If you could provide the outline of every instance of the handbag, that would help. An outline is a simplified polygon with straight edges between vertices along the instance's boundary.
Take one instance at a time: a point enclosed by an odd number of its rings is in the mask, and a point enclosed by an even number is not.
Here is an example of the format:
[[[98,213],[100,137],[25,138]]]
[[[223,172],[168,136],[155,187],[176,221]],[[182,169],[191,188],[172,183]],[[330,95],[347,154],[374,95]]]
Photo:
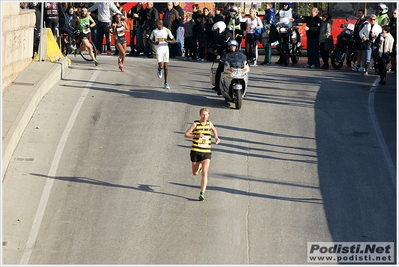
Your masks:
[[[324,48],[324,50],[328,51],[332,51],[334,48],[333,39],[331,35],[329,37],[325,39]]]

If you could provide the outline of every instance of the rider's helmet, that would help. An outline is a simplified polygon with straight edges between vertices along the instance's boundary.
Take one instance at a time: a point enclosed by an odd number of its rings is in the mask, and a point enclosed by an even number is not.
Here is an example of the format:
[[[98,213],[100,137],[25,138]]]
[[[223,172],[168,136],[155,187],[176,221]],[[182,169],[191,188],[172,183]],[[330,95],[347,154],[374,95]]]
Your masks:
[[[217,31],[217,29],[219,33],[220,33],[224,32],[226,28],[226,24],[222,21],[219,21],[215,23],[212,27],[212,31]]]
[[[283,2],[282,5],[285,6],[283,5],[288,5],[287,10],[291,8],[292,2]]]
[[[233,46],[234,46],[238,47],[238,42],[235,40],[230,40],[228,43],[228,47]]]
[[[379,12],[381,14],[386,14],[388,12],[388,8],[386,4],[382,3],[381,2],[378,6]]]
[[[229,12],[236,12],[238,15],[238,8],[235,6],[231,6],[229,10]]]

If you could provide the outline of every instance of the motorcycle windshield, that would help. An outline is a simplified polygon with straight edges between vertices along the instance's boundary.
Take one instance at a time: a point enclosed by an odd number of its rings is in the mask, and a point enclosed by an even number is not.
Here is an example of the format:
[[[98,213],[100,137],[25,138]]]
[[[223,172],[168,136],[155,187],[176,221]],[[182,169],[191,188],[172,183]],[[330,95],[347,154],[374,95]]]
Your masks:
[[[228,53],[226,57],[226,61],[229,62],[231,68],[244,68],[245,66],[246,59],[245,55],[241,52],[230,52],[232,53]]]

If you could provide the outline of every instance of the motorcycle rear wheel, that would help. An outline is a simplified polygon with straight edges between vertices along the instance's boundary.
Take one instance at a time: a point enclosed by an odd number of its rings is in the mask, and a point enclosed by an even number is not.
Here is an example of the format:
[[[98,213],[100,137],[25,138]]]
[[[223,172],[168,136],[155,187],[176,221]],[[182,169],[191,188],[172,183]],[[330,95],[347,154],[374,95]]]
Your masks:
[[[282,55],[282,59],[283,65],[288,66],[289,64],[288,48],[288,44],[282,44],[282,49],[281,51]]]
[[[338,50],[334,50],[331,56],[331,65],[332,65],[334,69],[340,69],[343,65],[343,61],[341,60],[343,51]]]
[[[242,105],[242,90],[237,90],[236,92],[235,105],[236,109],[241,109]]]
[[[291,60],[293,64],[297,64],[299,61],[299,55],[294,55],[296,56],[291,56]]]

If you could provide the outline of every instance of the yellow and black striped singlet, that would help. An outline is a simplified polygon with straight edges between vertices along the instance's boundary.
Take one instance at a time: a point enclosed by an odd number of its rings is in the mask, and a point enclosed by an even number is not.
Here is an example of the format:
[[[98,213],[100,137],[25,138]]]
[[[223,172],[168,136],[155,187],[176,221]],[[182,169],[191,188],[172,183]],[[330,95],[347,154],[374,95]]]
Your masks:
[[[208,120],[205,125],[202,125],[199,120],[193,122],[196,124],[196,127],[192,133],[195,135],[199,135],[202,134],[206,137],[202,138],[193,138],[191,151],[192,150],[193,151],[205,153],[211,153],[211,142],[212,144],[211,131],[210,123]]]

